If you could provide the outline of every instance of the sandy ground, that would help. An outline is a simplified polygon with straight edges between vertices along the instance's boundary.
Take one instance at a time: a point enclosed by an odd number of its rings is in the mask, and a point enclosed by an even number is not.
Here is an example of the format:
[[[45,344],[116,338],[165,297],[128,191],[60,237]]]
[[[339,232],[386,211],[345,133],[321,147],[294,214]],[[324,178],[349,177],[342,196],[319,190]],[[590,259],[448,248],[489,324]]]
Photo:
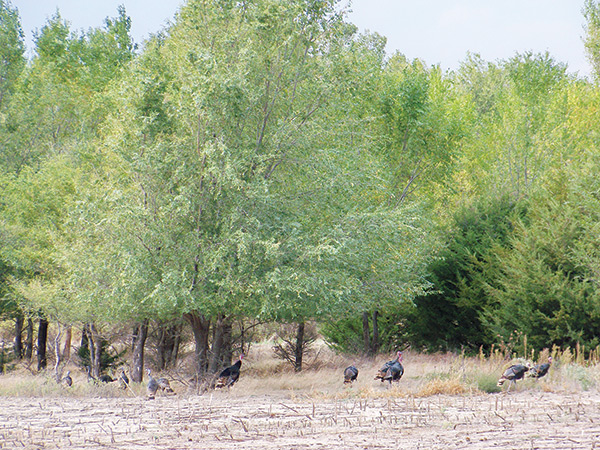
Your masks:
[[[15,449],[256,449],[266,450],[287,449],[532,449],[585,449],[600,448],[600,395],[597,391],[577,394],[562,394],[547,392],[514,392],[503,394],[453,396],[441,395],[422,398],[365,398],[323,399],[286,393],[269,395],[247,395],[236,386],[231,392],[217,392],[195,395],[162,396],[153,401],[140,398],[26,398],[0,397],[0,448]]]

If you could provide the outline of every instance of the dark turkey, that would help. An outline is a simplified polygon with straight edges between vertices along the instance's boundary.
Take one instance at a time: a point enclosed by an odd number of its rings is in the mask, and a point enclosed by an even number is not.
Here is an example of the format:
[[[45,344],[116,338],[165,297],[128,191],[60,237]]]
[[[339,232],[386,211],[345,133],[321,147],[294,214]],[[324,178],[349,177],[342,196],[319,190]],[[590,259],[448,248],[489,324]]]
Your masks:
[[[157,384],[158,382],[159,389],[160,389],[165,392],[170,393],[174,393],[173,389],[171,388],[169,380],[166,378],[162,377],[156,380]]]
[[[147,387],[147,393],[148,399],[155,399],[156,394],[159,388],[159,385],[157,381],[151,376],[151,372],[149,368],[146,371],[149,379]]]
[[[110,375],[104,374],[99,377],[99,381],[103,382],[104,383],[108,383],[116,381]]]
[[[72,379],[70,375],[70,371],[67,371],[67,372],[64,378],[61,379],[62,383],[69,387],[71,387],[73,383]]]
[[[216,382],[215,387],[218,388],[227,387],[231,387],[238,379],[240,375],[240,370],[242,362],[244,356],[245,355],[241,354],[238,361],[234,364],[224,369],[219,375]]]
[[[129,384],[129,379],[124,369],[121,369],[119,376],[119,380],[120,384],[123,389],[126,389]]]
[[[509,367],[502,375],[499,379],[497,385],[502,386],[506,380],[510,381],[510,383],[507,392],[509,392],[512,385],[516,383],[517,380],[522,379],[529,369],[529,367],[525,365],[521,364],[517,364]]]
[[[374,379],[379,379],[383,382],[388,381],[391,386],[392,381],[399,381],[403,375],[404,369],[402,364],[403,358],[402,352],[398,351],[395,359],[384,364],[384,366],[380,369]]]
[[[149,379],[148,383],[147,388],[148,399],[154,399],[158,391],[163,391],[169,393],[174,393],[173,389],[171,388],[170,383],[168,379],[163,377],[156,379],[152,377],[150,368],[146,370]]]
[[[552,363],[552,357],[548,357],[548,362],[543,364],[537,365],[536,365],[528,370],[527,376],[530,377],[536,378],[538,379],[543,377],[547,374]]]
[[[350,384],[356,380],[358,375],[358,370],[354,365],[350,365],[352,366],[347,367],[344,372],[344,384]]]
[[[85,366],[86,371],[87,375],[87,381],[97,383],[97,379],[91,374],[91,367],[89,366]]]

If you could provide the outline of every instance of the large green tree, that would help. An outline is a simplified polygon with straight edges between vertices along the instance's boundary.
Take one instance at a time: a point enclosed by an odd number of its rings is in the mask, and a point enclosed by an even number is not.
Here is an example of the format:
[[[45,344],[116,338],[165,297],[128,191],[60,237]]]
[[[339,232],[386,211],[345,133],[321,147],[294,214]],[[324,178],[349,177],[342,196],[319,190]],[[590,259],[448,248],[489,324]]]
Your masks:
[[[586,21],[584,28],[586,33],[584,37],[584,42],[588,58],[591,64],[593,70],[593,74],[596,78],[598,80],[600,76],[600,3],[595,0],[585,0],[583,10],[583,14]]]
[[[486,309],[487,322],[492,331],[507,340],[515,329],[527,336],[529,345],[536,349],[549,348],[554,345],[564,347],[580,344],[591,350],[598,345],[600,301],[597,279],[599,263],[598,256],[598,215],[600,211],[597,176],[597,157],[576,167],[570,164],[549,174],[547,184],[530,197],[527,218],[516,222],[516,229],[509,246],[494,253],[499,269],[497,278],[486,283],[492,300]]]
[[[0,1],[0,114],[11,92],[15,89],[15,85],[19,78],[25,66],[25,52],[24,37],[17,10],[11,6],[10,2],[3,0]]]
[[[79,253],[107,284],[104,290],[96,287],[80,264],[72,264],[72,290],[83,304],[89,294],[98,295],[97,304],[130,313],[143,311],[161,318],[184,315],[194,330],[198,372],[212,371],[219,352],[214,337],[211,360],[209,349],[210,326],[218,336],[234,318],[255,317],[263,319],[300,322],[312,318],[330,317],[340,311],[359,310],[383,293],[387,299],[404,295],[421,285],[410,256],[422,257],[421,232],[398,210],[390,209],[381,177],[385,163],[369,146],[366,129],[355,129],[346,122],[368,124],[374,116],[354,102],[369,106],[373,91],[356,82],[356,77],[370,73],[376,78],[382,66],[382,41],[376,36],[355,38],[355,28],[343,22],[333,1],[301,0],[286,2],[262,0],[241,3],[194,0],[184,5],[169,32],[150,41],[121,84],[112,91],[118,109],[105,126],[105,157],[113,162],[103,192],[112,192],[99,198],[88,229],[104,230],[88,237],[94,245],[83,244]],[[415,231],[414,248],[397,250],[389,266],[383,256],[401,238]],[[349,109],[363,112],[361,117],[347,118]],[[361,243],[366,245],[371,265],[361,251]],[[91,252],[95,244],[105,250]]]
[[[0,253],[11,269],[10,282],[12,298],[18,302],[23,310],[38,313],[55,321],[70,323],[75,320],[75,310],[71,309],[64,280],[65,268],[61,261],[62,251],[72,239],[67,226],[71,211],[93,186],[94,175],[84,176],[95,139],[98,135],[106,104],[101,94],[110,80],[114,79],[133,56],[133,46],[128,44],[129,20],[120,8],[118,19],[107,19],[105,29],[95,29],[81,35],[70,32],[68,24],[56,13],[36,35],[35,56],[25,71],[7,106],[1,134],[6,150],[2,152],[3,184],[3,200],[0,206],[0,230],[4,237]],[[93,53],[102,54],[102,60]],[[110,68],[104,66],[110,60]]]
[[[460,195],[485,195],[489,192],[510,192],[514,199],[526,194],[546,170],[559,163],[570,148],[571,139],[564,132],[564,123],[569,111],[568,94],[569,78],[566,73],[566,66],[558,62],[547,53],[535,54],[529,52],[516,55],[498,64],[484,63],[477,56],[470,56],[460,69],[456,79],[460,87],[471,97],[478,114],[469,135],[469,139],[465,139],[461,166],[466,172],[456,174],[454,180],[461,189]]]

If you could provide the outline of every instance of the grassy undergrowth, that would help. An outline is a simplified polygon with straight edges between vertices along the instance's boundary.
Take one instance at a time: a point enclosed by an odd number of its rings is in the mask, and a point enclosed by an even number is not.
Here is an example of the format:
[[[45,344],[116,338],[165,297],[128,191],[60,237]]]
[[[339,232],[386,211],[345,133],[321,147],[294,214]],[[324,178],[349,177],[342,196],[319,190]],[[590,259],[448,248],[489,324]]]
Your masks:
[[[392,359],[393,355],[380,355],[376,358],[350,357],[338,355],[322,344],[315,356],[306,360],[306,369],[297,374],[287,365],[272,356],[271,347],[267,344],[256,344],[245,358],[240,379],[231,390],[213,394],[235,396],[258,395],[305,396],[309,398],[366,398],[425,397],[442,394],[449,395],[477,395],[502,392],[496,383],[499,377],[508,366],[525,359],[508,358],[498,351],[489,356],[468,357],[454,354],[420,354],[409,351],[404,353],[404,375],[400,381],[392,385],[375,380],[374,376],[383,363]],[[69,367],[74,383],[70,388],[56,383],[51,370],[35,374],[21,368],[0,376],[0,396],[39,397],[145,397],[145,383],[132,385],[124,390],[116,383],[98,385],[87,382],[87,376],[80,367]],[[554,362],[548,375],[540,380],[530,379],[521,380],[510,391],[536,390],[542,392],[578,392],[597,389],[600,384],[599,362],[595,359],[584,360],[568,349],[563,352],[555,348],[552,352]],[[178,395],[192,395],[198,392],[187,381],[191,376],[183,368],[166,374]],[[343,369],[353,363],[359,370],[358,380],[351,386],[343,385]],[[538,361],[528,360],[534,363],[546,360],[550,352],[544,351]]]

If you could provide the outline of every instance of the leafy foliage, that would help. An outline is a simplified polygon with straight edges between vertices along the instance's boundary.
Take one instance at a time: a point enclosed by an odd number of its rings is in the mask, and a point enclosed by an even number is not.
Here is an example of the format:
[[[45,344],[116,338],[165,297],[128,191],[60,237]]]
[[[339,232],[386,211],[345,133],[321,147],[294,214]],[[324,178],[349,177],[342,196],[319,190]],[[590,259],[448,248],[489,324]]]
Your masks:
[[[574,346],[578,343],[594,349],[599,343],[597,321],[600,310],[596,280],[598,261],[598,248],[596,240],[599,206],[597,195],[598,185],[594,174],[596,163],[590,163],[581,175],[578,169],[576,179],[570,167],[556,172],[547,186],[532,196],[526,221],[517,222],[516,231],[511,241],[511,251],[497,253],[497,257],[500,268],[497,284],[490,283],[489,289],[494,301],[487,312],[487,320],[493,330],[501,336],[508,336],[512,330],[518,330],[526,336],[530,345],[536,348]]]
[[[489,263],[490,256],[500,248],[506,247],[512,234],[513,222],[517,216],[524,214],[522,208],[511,200],[509,196],[485,198],[466,205],[455,213],[452,225],[445,238],[445,245],[438,251],[436,259],[428,266],[431,276],[430,280],[435,289],[429,294],[415,297],[413,310],[409,312],[407,323],[411,340],[419,347],[434,351],[457,350],[464,346],[473,351],[490,342],[491,338],[489,331],[480,318],[490,300],[485,288],[485,283],[494,272],[494,265]]]
[[[586,34],[584,38],[584,44],[596,78],[600,77],[600,4],[594,0],[585,0],[584,4],[583,13],[586,20],[585,28]]]
[[[24,38],[19,19],[17,10],[13,8],[9,2],[4,0],[0,0],[0,115],[6,103],[6,100],[13,91],[22,71],[25,67],[25,60],[24,55],[25,51]]]
[[[378,331],[383,349],[410,343],[429,350],[473,349],[525,335],[537,349],[554,345],[597,345],[598,204],[599,90],[595,84],[568,74],[566,66],[547,54],[525,53],[492,64],[471,53],[455,74],[400,55],[385,55],[385,36],[358,33],[335,0],[187,1],[169,28],[151,38],[139,53],[130,36],[131,22],[122,7],[99,28],[73,33],[58,12],[36,33],[34,58],[27,65],[17,10],[4,0],[0,0],[0,273],[0,313],[7,317],[25,310],[69,324],[97,321],[111,324],[151,319],[168,320],[196,315],[204,320],[302,322],[316,320],[331,345],[346,352],[363,347],[361,314],[379,316]],[[592,62],[597,57],[598,4],[590,0],[585,2],[586,44]]]

